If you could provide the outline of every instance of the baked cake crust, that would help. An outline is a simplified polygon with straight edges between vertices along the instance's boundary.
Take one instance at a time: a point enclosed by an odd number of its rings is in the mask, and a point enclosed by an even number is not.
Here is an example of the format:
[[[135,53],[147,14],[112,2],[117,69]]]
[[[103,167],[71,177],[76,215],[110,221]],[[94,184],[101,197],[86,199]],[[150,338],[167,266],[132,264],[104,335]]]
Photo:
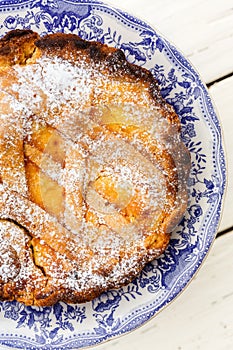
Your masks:
[[[90,301],[105,291],[125,285],[134,279],[148,262],[161,255],[169,243],[171,231],[181,219],[187,206],[187,180],[190,167],[190,155],[180,138],[180,121],[174,110],[161,97],[157,83],[149,71],[128,62],[122,51],[96,42],[88,42],[75,35],[58,33],[42,37],[30,30],[14,30],[0,40],[0,151],[1,155],[0,164],[0,299],[5,300],[17,300],[28,305],[48,306],[60,301],[71,303]]]

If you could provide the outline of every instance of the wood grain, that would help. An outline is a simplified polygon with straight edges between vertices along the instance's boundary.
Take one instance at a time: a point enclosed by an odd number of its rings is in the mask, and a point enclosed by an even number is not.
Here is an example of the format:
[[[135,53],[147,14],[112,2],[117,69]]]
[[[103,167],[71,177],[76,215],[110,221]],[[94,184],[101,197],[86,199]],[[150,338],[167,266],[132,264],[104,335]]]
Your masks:
[[[168,0],[155,0],[157,1],[145,0],[141,1],[137,0],[129,0],[123,1],[109,0],[108,3],[121,8],[148,22],[154,28],[161,32],[167,39],[175,44],[193,64],[199,72],[205,82],[208,83],[228,74],[233,71],[233,8],[232,1],[228,0],[188,0],[190,1],[178,0],[174,1]]]

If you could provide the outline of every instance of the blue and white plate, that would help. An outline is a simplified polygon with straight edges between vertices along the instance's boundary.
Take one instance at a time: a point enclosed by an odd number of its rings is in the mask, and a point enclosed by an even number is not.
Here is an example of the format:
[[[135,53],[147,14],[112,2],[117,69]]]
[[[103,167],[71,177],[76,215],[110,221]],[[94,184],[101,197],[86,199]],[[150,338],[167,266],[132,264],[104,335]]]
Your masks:
[[[146,23],[126,13],[98,1],[74,0],[0,0],[0,36],[15,28],[29,28],[42,34],[58,32],[75,33],[85,39],[98,41],[123,49],[129,61],[145,67],[150,70],[158,81],[164,98],[173,105],[181,120],[182,126],[182,138],[190,151],[192,159],[192,167],[189,182],[190,202],[184,218],[172,235],[171,241],[165,253],[157,260],[147,265],[138,278],[126,287],[106,293],[92,302],[76,305],[69,305],[59,303],[52,307],[27,307],[16,302],[0,302],[0,345],[10,348],[25,349],[76,349],[94,345],[131,331],[146,322],[174,299],[190,281],[202,263],[214,239],[217,230],[222,204],[222,200],[226,179],[226,168],[219,123],[206,89],[196,71],[177,49]]]

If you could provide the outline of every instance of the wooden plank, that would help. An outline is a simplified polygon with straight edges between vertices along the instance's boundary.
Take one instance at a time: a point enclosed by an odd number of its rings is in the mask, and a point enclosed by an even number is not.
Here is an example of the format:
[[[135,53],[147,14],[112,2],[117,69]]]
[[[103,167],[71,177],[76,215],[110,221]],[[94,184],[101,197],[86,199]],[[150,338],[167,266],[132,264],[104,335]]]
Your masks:
[[[211,86],[209,90],[216,107],[222,127],[224,139],[225,146],[225,150],[227,155],[228,171],[228,183],[224,206],[221,223],[219,229],[221,231],[233,226],[233,159],[232,155],[233,145],[233,127],[232,104],[233,80],[233,76]]]
[[[157,1],[145,0],[141,1],[137,0],[110,0],[107,2],[112,4],[116,7],[120,7],[151,24],[155,28],[157,29],[180,49],[190,60],[197,69],[205,82],[208,83],[228,74],[233,71],[233,12],[232,1],[226,0],[188,0],[190,1],[179,0],[175,1],[171,0],[155,0]]]
[[[162,348],[168,350],[177,350],[182,349],[195,350],[199,349],[212,350],[228,350],[232,348],[233,340],[233,257],[232,251],[233,241],[233,231],[216,239],[209,255],[205,263],[198,273],[196,277],[181,295],[169,306],[144,326],[129,334],[98,347],[99,350],[127,350],[156,349]]]

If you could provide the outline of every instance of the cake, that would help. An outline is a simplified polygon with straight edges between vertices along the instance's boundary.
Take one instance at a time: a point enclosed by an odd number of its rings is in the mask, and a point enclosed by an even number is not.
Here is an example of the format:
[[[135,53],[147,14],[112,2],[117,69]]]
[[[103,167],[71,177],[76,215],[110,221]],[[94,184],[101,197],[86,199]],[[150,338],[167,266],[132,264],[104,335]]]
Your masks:
[[[124,286],[138,276],[145,265],[160,256],[168,246],[173,229],[182,219],[188,203],[187,182],[190,166],[190,156],[180,137],[181,126],[178,116],[173,109],[161,96],[157,82],[148,70],[128,62],[121,50],[96,42],[88,42],[75,35],[58,33],[42,37],[30,30],[14,30],[5,35],[0,41],[0,236],[0,300],[16,300],[27,305],[48,306],[60,301],[78,303],[90,301],[104,292]]]

